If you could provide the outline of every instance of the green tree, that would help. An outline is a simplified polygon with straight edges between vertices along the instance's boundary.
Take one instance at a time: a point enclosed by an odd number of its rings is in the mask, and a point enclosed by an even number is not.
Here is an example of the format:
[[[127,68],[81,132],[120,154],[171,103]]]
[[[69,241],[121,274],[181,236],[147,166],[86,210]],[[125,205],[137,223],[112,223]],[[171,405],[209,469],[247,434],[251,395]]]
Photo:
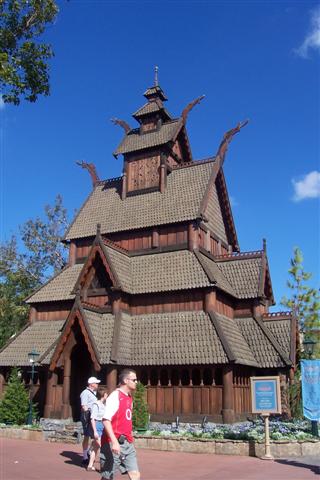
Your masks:
[[[289,394],[290,409],[293,417],[302,417],[301,371],[300,370],[300,359],[304,357],[304,352],[301,351],[301,342],[303,338],[312,338],[316,340],[320,330],[320,322],[319,318],[320,310],[320,299],[318,290],[309,286],[307,282],[312,278],[312,274],[305,271],[303,264],[303,256],[301,251],[298,247],[294,247],[294,257],[290,260],[289,279],[286,284],[291,291],[290,298],[285,297],[281,300],[281,304],[292,311],[297,320],[297,353],[296,357],[297,367],[292,384],[290,385]],[[318,345],[318,355],[319,353],[319,343]]]
[[[37,100],[38,95],[49,95],[49,69],[48,62],[53,55],[52,47],[45,43],[39,43],[38,38],[44,32],[47,25],[52,24],[58,12],[58,8],[54,0],[0,0],[0,88],[4,101],[18,105],[22,96],[28,101],[33,102]]]
[[[67,248],[61,241],[64,232],[68,225],[67,212],[62,203],[62,198],[58,195],[53,206],[46,205],[44,219],[38,217],[33,220],[29,220],[19,228],[23,249],[19,251],[17,239],[14,235],[8,242],[0,245],[0,347],[26,323],[29,307],[24,303],[24,299],[45,282],[51,276],[65,265],[66,260]]]
[[[138,382],[135,393],[134,393],[132,418],[134,430],[144,429],[147,427],[149,418],[148,407],[145,399],[146,397],[146,391],[145,387],[142,383]]]
[[[298,247],[294,247],[294,257],[290,260],[289,279],[286,284],[291,291],[291,298],[283,297],[281,301],[282,305],[290,309],[296,317],[298,325],[298,343],[300,339],[304,337],[317,339],[320,329],[320,299],[319,290],[311,287],[306,283],[311,279],[312,274],[305,271],[303,264],[303,256],[301,251]],[[297,360],[301,359],[301,351],[298,344]]]
[[[10,423],[19,425],[26,424],[29,408],[29,395],[19,377],[19,370],[15,367],[11,372],[6,390],[5,391],[3,398],[0,403],[0,422],[5,423]]]

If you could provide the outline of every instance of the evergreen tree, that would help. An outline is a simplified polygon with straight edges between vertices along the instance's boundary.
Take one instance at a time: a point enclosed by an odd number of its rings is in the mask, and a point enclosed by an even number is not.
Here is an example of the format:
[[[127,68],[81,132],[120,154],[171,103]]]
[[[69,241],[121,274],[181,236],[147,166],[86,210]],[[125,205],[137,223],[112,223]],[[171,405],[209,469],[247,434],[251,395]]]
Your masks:
[[[304,338],[310,338],[319,341],[320,325],[320,299],[319,290],[311,287],[306,282],[311,279],[312,274],[305,271],[303,265],[303,254],[297,246],[294,250],[294,257],[290,260],[289,279],[286,284],[292,292],[290,298],[285,297],[281,300],[281,304],[291,310],[297,320],[298,335],[297,342],[297,362],[302,358],[300,342]],[[318,342],[317,352],[319,355],[319,344]]]
[[[145,399],[146,397],[146,391],[145,387],[142,383],[138,382],[135,393],[134,393],[132,418],[134,430],[147,428],[149,418],[148,407]]]
[[[289,279],[286,284],[292,292],[290,298],[285,297],[281,300],[281,304],[291,310],[297,321],[297,340],[296,345],[297,353],[296,357],[297,367],[292,384],[290,385],[289,394],[290,409],[293,417],[302,417],[302,401],[301,382],[300,359],[305,356],[301,349],[301,343],[304,338],[310,338],[318,341],[316,355],[320,353],[319,337],[320,329],[320,321],[319,317],[320,311],[320,300],[319,291],[307,285],[308,280],[312,277],[311,273],[305,272],[303,265],[303,254],[297,246],[294,250],[294,257],[290,260]]]
[[[0,403],[0,422],[5,423],[10,423],[19,425],[26,424],[29,408],[29,397],[28,393],[19,377],[19,370],[15,367],[11,372],[6,390],[5,391],[3,398]]]

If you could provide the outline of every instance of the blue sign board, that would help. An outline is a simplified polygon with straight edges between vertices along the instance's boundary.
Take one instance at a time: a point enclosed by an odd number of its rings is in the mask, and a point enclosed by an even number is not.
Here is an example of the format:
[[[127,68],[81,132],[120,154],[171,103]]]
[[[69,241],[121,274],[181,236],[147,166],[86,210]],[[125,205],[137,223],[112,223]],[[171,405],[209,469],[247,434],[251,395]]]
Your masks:
[[[312,421],[320,421],[320,360],[301,360],[301,375],[302,389],[303,409],[303,413],[305,417]]]
[[[251,387],[252,409],[252,413],[281,413],[280,386],[279,377],[251,377]]]

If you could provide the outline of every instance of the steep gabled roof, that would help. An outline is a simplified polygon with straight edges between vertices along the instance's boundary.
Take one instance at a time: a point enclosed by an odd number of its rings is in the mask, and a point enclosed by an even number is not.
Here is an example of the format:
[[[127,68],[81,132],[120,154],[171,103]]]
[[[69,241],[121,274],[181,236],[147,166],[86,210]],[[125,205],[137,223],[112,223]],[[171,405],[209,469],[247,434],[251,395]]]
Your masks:
[[[142,133],[140,133],[140,129],[133,129],[126,134],[118,147],[112,155],[117,156],[120,154],[125,154],[142,150],[153,147],[158,147],[174,140],[183,126],[181,119],[176,119],[163,123],[159,130]]]
[[[57,365],[64,348],[68,341],[72,333],[72,330],[75,324],[78,323],[86,344],[96,371],[101,370],[101,361],[99,351],[96,346],[94,337],[93,335],[84,310],[78,297],[77,296],[72,309],[65,322],[61,333],[58,339],[53,353],[51,359],[49,369],[54,370]]]
[[[25,327],[3,347],[0,353],[0,366],[26,366],[30,365],[28,357],[28,353],[35,349],[40,354],[39,361],[52,346],[57,339],[64,324],[64,320],[56,320],[54,321],[38,321]],[[40,363],[45,364],[49,363],[46,358]]]
[[[72,293],[74,286],[78,278],[83,265],[79,264],[76,264],[72,266],[67,266],[60,272],[50,279],[47,283],[40,287],[30,296],[26,299],[26,303],[38,303],[52,301],[73,300],[75,297],[74,293]]]
[[[237,298],[256,298],[261,296],[260,288],[261,274],[263,264],[262,260],[263,252],[247,252],[239,254],[218,256],[214,257],[216,264],[224,276],[232,286]]]
[[[258,367],[259,364],[249,347],[239,328],[236,321],[221,314],[214,312],[208,312],[227,354],[229,361],[238,364]]]
[[[190,165],[174,169],[167,179],[167,186],[163,194],[158,191],[146,193],[142,195],[130,196],[123,200],[121,198],[121,179],[101,182],[94,188],[66,233],[65,239],[69,240],[78,238],[95,237],[97,223],[101,224],[101,233],[104,234],[188,221],[198,218],[200,204],[211,173],[214,160],[210,159],[203,162],[194,162]]]
[[[257,361],[262,368],[274,368],[293,365],[292,362],[277,340],[273,335],[271,331],[261,319],[257,318],[253,318],[242,318],[236,319],[238,326],[250,349],[253,353]],[[290,345],[291,341],[291,335],[286,337],[286,344]]]
[[[132,116],[137,119],[156,112],[160,112],[166,119],[171,120],[172,118],[168,111],[165,109],[163,105],[159,104],[159,102],[153,101],[154,102],[149,102],[144,105],[135,112]]]

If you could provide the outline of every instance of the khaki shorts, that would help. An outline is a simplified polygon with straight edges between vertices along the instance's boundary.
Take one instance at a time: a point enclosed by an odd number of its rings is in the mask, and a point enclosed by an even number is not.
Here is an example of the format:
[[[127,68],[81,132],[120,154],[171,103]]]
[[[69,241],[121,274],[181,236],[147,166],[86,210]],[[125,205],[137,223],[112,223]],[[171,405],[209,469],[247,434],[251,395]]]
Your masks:
[[[124,474],[131,471],[138,471],[138,467],[136,455],[136,451],[134,445],[126,440],[120,447],[121,455],[125,458],[121,461],[118,455],[113,454],[109,443],[104,444],[101,448],[100,455],[100,471],[102,479],[112,480],[114,477],[116,471],[119,470],[121,474]]]

